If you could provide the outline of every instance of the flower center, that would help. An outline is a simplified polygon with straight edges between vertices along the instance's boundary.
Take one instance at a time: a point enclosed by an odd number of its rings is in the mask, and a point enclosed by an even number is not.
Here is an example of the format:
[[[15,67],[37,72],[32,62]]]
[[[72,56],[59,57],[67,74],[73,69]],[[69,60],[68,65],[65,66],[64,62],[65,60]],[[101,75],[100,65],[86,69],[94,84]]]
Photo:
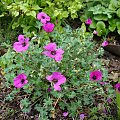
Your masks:
[[[23,44],[22,42],[22,47],[25,47],[26,45],[25,41]]]
[[[53,79],[52,81],[54,84],[58,82],[58,80],[57,79]]]
[[[21,79],[21,83],[23,84],[25,80],[23,79]]]
[[[92,80],[94,80],[98,79],[97,78],[94,74],[92,78],[94,79]]]
[[[42,16],[42,19],[45,19],[45,16]]]
[[[54,55],[56,54],[56,51],[51,51],[51,54]]]

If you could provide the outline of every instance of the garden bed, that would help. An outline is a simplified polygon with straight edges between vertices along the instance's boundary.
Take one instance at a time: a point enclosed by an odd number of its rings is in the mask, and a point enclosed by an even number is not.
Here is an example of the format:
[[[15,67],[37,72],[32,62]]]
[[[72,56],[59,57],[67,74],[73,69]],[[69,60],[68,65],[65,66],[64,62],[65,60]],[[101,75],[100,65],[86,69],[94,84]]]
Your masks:
[[[0,4],[0,25],[1,29],[0,34],[0,119],[3,120],[120,120],[120,46],[120,0],[108,0],[104,1],[96,0],[83,0],[79,1],[68,0],[70,1],[59,0],[23,1],[3,0]]]

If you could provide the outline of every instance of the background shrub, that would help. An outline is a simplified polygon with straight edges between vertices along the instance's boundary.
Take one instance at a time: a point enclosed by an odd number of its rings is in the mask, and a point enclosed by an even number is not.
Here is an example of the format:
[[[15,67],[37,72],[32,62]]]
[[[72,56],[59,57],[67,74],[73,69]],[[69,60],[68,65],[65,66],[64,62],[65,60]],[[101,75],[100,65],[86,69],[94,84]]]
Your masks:
[[[36,27],[36,14],[40,11],[42,11],[46,13],[50,16],[51,16],[53,22],[56,23],[56,19],[58,22],[60,28],[60,26],[63,20],[69,16],[73,19],[78,17],[77,12],[81,9],[82,5],[82,3],[78,0],[73,1],[71,0],[40,0],[35,1],[31,0],[2,0],[1,4],[0,2],[1,8],[0,14],[1,13],[0,17],[2,17],[8,15],[8,14],[13,16],[12,25],[12,29],[18,28],[18,27],[23,29],[23,33],[27,35],[27,36],[31,36],[32,35],[31,32],[37,32]]]
[[[98,35],[100,36],[102,35],[106,35],[110,32],[115,32],[117,29],[118,34],[120,34],[120,27],[119,29],[120,23],[120,1],[118,0],[101,0],[103,1],[97,0],[95,1],[91,0],[87,0],[83,3],[84,5],[83,15],[80,18],[82,22],[86,22],[84,21],[88,18],[91,18],[92,19],[92,23],[89,27],[93,30],[96,29],[98,31]]]

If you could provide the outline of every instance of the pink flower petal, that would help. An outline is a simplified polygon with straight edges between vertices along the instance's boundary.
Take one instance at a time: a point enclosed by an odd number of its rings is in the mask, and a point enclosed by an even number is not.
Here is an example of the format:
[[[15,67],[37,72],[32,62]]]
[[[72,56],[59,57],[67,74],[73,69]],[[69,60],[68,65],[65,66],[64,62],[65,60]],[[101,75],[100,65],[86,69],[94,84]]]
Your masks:
[[[42,18],[48,16],[45,14],[47,13],[41,12],[37,14],[37,19],[39,20],[44,19]]]
[[[47,20],[46,22],[46,19],[41,19],[41,22],[43,25],[46,24]]]
[[[28,80],[25,80],[24,84],[27,84],[28,82]]]
[[[29,46],[28,42],[24,48],[22,45],[23,44],[19,42],[15,42],[13,46],[13,49],[17,52],[23,52],[27,50]]]
[[[104,41],[102,44],[103,48],[104,47],[108,45],[108,41]]]
[[[65,117],[69,116],[68,115],[68,112],[64,112],[63,115]]]
[[[55,84],[54,85],[54,89],[57,91],[61,91],[61,87],[59,85]]]
[[[60,48],[56,50],[57,55],[58,54],[61,54],[61,56],[64,52],[64,50],[63,50]]]
[[[51,58],[55,58],[55,55],[53,55],[52,56],[51,51],[45,51],[41,53],[45,55],[46,55],[46,56]]]
[[[22,44],[19,42],[15,42],[13,46],[13,49],[17,52],[22,52]]]
[[[47,23],[45,24],[44,24],[42,28],[44,28],[42,29],[49,33],[53,31],[54,29],[54,24],[52,23]]]
[[[51,75],[50,75],[46,77],[47,80],[52,81],[53,80],[53,76]]]
[[[85,23],[89,25],[92,24],[92,20],[89,18],[88,18]]]
[[[56,50],[56,43],[49,43],[48,45],[44,46],[44,49],[49,51],[53,51]]]
[[[52,73],[53,79],[57,79],[57,80],[61,78],[61,76],[62,76],[60,72],[54,72]]]
[[[55,58],[56,62],[58,62],[62,60],[63,58],[63,56],[61,55],[56,55]]]
[[[17,86],[21,81],[21,79],[14,79],[14,86]]]
[[[95,30],[94,29],[93,34],[97,34],[96,35],[99,33]]]
[[[17,88],[21,88],[26,84],[28,83],[27,76],[23,73],[21,74],[20,74],[14,78],[14,86]]]
[[[47,15],[46,17],[46,21],[50,21],[50,17]]]
[[[85,114],[80,114],[80,120],[84,120],[85,116]]]
[[[26,38],[25,41],[27,44],[29,42],[29,38]]]
[[[20,83],[18,84],[16,84],[15,87],[17,88],[21,88],[25,85]]]
[[[22,43],[24,42],[24,34],[23,36],[22,34],[18,36],[18,41]]]
[[[116,90],[120,93],[120,83],[117,83],[115,86]]]

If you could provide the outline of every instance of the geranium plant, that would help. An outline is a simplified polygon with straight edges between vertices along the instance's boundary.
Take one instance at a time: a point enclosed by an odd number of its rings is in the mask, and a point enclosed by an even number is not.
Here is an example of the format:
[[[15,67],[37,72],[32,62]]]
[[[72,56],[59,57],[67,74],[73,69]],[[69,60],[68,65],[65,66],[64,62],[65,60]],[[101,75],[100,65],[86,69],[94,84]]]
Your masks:
[[[27,113],[32,110],[36,110],[39,115],[37,116],[42,120],[46,120],[57,117],[59,113],[63,118],[84,119],[84,117],[90,118],[94,118],[98,114],[94,111],[93,113],[93,108],[98,106],[99,103],[102,103],[104,109],[106,107],[106,101],[108,97],[110,98],[114,97],[109,93],[113,92],[112,88],[109,83],[104,85],[99,83],[107,81],[107,71],[104,67],[102,62],[100,58],[103,53],[103,49],[99,47],[99,49],[95,47],[95,43],[91,41],[92,39],[92,34],[85,31],[85,26],[83,23],[82,27],[73,31],[69,26],[65,26],[63,34],[62,34],[55,30],[50,33],[46,34],[45,31],[41,32],[32,39],[29,40],[29,47],[23,51],[18,49],[23,49],[28,43],[28,41],[26,42],[27,37],[23,36],[25,35],[18,36],[18,41],[17,46],[11,46],[6,54],[0,58],[0,64],[4,70],[4,75],[5,79],[6,87],[10,87],[12,88],[11,93],[7,95],[5,100],[14,100],[16,97],[20,102],[20,107],[22,112]],[[102,113],[98,115],[102,117],[102,118],[106,118]],[[100,100],[95,96],[101,96]],[[89,107],[86,112],[86,106],[90,106]],[[24,39],[25,44],[22,43]],[[13,93],[12,91],[17,91]],[[105,111],[103,109],[100,111]],[[103,90],[106,88],[106,91]],[[99,112],[99,109],[96,110]]]

